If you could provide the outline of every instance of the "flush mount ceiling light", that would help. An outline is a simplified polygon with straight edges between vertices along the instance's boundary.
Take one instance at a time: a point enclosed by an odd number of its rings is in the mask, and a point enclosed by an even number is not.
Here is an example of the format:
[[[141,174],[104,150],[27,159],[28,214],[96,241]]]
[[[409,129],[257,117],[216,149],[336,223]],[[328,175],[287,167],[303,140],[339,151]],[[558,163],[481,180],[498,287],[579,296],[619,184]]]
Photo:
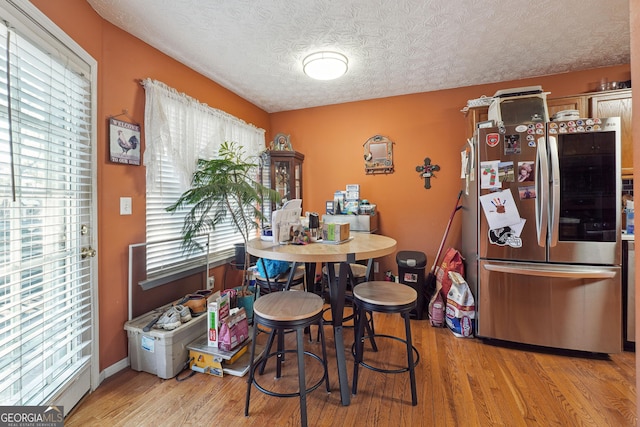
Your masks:
[[[340,77],[346,73],[348,66],[348,59],[340,53],[327,51],[322,51],[311,54],[304,58],[303,63],[303,71],[310,77],[319,80],[331,80]]]

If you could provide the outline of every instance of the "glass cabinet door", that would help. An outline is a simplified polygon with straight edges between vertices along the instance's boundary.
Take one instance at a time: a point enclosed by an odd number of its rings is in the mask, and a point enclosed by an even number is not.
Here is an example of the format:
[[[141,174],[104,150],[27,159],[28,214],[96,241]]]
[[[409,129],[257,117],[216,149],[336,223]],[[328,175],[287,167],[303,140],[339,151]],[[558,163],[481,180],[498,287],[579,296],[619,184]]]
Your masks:
[[[302,199],[302,165],[304,158],[304,154],[294,151],[281,151],[269,150],[264,153],[262,157],[262,184],[270,187],[278,192],[281,198],[281,202],[276,204],[274,203],[265,202],[263,206],[263,211],[266,217],[270,218],[271,211],[278,209],[287,201],[295,199]]]
[[[276,160],[272,163],[274,164],[275,177],[274,181],[275,189],[280,195],[282,203],[292,199],[291,194],[291,173],[292,173],[290,161],[280,161]]]

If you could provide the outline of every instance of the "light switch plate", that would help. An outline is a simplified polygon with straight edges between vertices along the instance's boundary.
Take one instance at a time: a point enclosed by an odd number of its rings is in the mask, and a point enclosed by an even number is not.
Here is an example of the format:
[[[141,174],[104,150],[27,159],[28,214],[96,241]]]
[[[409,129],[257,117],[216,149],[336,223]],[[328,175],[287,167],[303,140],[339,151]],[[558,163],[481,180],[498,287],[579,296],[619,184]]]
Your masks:
[[[120,200],[120,215],[131,215],[132,213],[132,201],[131,197],[121,197]]]

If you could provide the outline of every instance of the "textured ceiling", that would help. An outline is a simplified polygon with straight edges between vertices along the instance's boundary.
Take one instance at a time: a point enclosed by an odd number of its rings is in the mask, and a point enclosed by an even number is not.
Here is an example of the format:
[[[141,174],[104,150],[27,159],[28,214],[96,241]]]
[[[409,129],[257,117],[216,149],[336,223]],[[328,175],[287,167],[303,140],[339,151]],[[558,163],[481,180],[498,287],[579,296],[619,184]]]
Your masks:
[[[268,112],[273,112],[504,81],[630,63],[629,22],[629,0],[476,0],[470,1],[430,0],[86,0],[106,20],[213,80]],[[335,50],[349,57],[349,70],[343,78],[331,81],[315,81],[303,74],[301,61],[307,54],[319,50]]]

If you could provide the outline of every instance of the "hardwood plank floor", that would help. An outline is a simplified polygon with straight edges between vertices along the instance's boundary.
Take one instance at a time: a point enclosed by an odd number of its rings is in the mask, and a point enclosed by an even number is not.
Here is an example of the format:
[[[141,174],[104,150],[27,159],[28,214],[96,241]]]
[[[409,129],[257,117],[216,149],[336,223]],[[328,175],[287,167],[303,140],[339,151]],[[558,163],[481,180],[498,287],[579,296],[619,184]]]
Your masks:
[[[360,368],[358,392],[347,408],[340,404],[332,329],[326,326],[331,393],[326,393],[322,386],[307,396],[309,426],[607,426],[635,426],[637,421],[635,377],[635,353],[627,352],[606,356],[544,349],[454,337],[447,329],[434,328],[425,320],[412,322],[413,340],[421,355],[416,371],[418,382],[418,406],[412,407],[408,374],[382,374]],[[184,381],[164,380],[150,374],[126,369],[104,381],[96,391],[84,398],[65,420],[65,427],[83,426],[295,426],[300,425],[298,398],[274,398],[252,389],[249,418],[244,416],[246,379],[227,375],[222,379],[199,373]],[[367,353],[367,358],[387,366],[400,363],[405,355],[401,344],[390,340],[378,340],[381,351]],[[275,383],[271,363],[261,379],[264,385],[296,389],[297,369],[292,355],[291,362],[285,363],[284,377]],[[375,313],[377,332],[403,335],[403,325],[400,316]],[[308,383],[319,376],[319,365],[308,359]],[[347,344],[348,374],[351,379],[353,359]],[[308,350],[320,353],[319,343],[306,343]],[[348,345],[353,339],[352,329],[345,330],[345,341]],[[294,349],[294,334],[288,334],[287,345]],[[260,334],[258,342],[264,342],[266,335]]]

